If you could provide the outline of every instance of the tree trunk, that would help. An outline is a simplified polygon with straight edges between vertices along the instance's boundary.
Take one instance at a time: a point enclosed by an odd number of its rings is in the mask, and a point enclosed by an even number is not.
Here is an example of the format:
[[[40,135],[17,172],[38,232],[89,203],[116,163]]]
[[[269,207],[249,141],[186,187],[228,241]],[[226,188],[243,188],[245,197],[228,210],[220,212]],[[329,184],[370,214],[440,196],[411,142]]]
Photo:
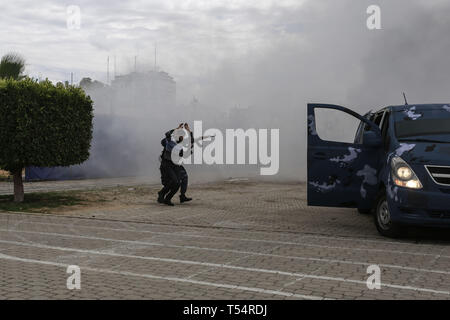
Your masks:
[[[14,189],[14,202],[23,202],[24,200],[24,190],[22,176],[22,169],[18,170],[13,173]]]

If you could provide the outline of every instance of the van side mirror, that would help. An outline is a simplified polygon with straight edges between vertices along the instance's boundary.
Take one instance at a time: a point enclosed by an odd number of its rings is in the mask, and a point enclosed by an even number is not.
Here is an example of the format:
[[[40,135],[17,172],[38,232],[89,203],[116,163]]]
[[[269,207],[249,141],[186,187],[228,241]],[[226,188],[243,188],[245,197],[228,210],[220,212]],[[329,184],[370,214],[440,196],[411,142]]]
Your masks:
[[[365,131],[363,135],[363,144],[367,146],[374,147],[380,147],[382,144],[382,139],[380,134],[371,130],[367,131]]]

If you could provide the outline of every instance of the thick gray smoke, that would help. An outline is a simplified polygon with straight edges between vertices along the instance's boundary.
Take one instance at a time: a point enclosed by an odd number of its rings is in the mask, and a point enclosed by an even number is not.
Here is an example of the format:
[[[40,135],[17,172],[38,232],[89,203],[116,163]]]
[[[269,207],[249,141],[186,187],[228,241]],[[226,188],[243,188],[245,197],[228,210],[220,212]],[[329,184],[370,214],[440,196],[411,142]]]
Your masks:
[[[280,172],[269,179],[300,180],[306,178],[306,103],[313,102],[340,104],[362,113],[388,105],[403,104],[402,92],[406,92],[410,103],[449,102],[450,74],[450,37],[450,5],[447,1],[403,0],[394,1],[310,0],[298,9],[283,13],[289,22],[276,41],[262,51],[249,50],[247,54],[224,60],[216,69],[190,80],[185,77],[177,81],[178,94],[177,101],[165,107],[149,101],[140,94],[135,96],[136,101],[122,101],[122,121],[115,117],[117,106],[111,109],[111,95],[95,90],[89,91],[95,102],[96,114],[108,114],[112,120],[96,121],[98,135],[94,144],[89,165],[112,175],[127,175],[131,168],[155,182],[159,180],[158,159],[161,150],[160,141],[166,131],[183,121],[203,120],[203,128],[280,128]],[[201,165],[187,168],[195,182],[241,176],[258,176],[258,166],[211,166]],[[324,120],[326,135],[353,135],[355,129],[331,116]],[[381,30],[370,30],[366,27],[367,7],[373,3],[381,7]],[[116,143],[102,146],[102,142],[109,139]],[[115,94],[122,95],[120,87]],[[145,107],[131,108],[134,104]]]

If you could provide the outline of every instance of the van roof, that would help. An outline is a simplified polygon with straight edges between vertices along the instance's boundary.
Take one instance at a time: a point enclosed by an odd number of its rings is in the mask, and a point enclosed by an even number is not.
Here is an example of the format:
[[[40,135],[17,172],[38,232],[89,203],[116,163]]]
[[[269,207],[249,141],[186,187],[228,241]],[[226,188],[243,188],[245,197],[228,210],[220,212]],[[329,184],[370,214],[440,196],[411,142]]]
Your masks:
[[[447,103],[443,103],[435,104],[437,103],[433,104],[418,104],[398,105],[390,106],[386,107],[393,111],[404,111],[406,107],[407,108],[409,109],[410,108],[415,107],[417,111],[422,110],[433,110],[440,109],[446,106],[446,107],[450,108],[450,103],[446,104]]]

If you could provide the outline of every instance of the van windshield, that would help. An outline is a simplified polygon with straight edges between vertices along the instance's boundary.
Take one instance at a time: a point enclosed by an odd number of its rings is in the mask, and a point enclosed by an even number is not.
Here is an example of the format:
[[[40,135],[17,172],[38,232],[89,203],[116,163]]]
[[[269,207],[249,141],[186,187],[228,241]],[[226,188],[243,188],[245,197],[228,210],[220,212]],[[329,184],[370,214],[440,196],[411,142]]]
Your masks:
[[[450,142],[450,106],[443,105],[439,108],[433,107],[428,108],[424,107],[418,108],[406,106],[404,111],[397,111],[394,116],[396,137],[400,140],[422,139],[423,140],[429,139],[430,140],[436,139],[437,140],[443,140],[443,142]]]

